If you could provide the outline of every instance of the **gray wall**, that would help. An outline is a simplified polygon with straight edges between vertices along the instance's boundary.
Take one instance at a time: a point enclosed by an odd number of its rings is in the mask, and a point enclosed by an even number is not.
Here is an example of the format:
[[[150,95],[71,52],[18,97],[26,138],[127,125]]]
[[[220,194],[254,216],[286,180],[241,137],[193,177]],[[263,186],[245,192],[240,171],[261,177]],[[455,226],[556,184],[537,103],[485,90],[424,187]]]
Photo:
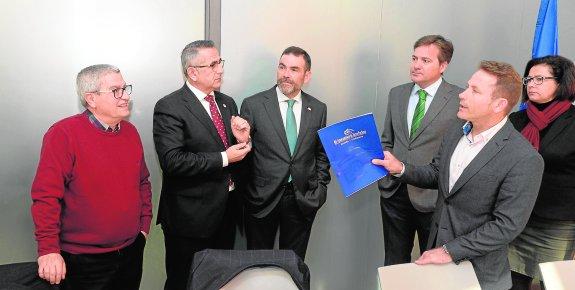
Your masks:
[[[138,128],[143,140],[154,189],[154,203],[156,207],[161,183],[151,132],[153,106],[158,99],[182,85],[178,55],[185,44],[204,35],[204,1],[105,0],[96,2],[67,0],[47,1],[20,0],[16,1],[0,0],[0,152],[0,264],[36,259],[30,208],[29,188],[37,165],[42,135],[53,122],[82,110],[74,91],[74,76],[82,67],[96,63],[111,63],[120,67],[127,82],[134,85],[134,107],[131,120]],[[494,1],[418,0],[304,1],[224,0],[222,4],[222,55],[226,62],[226,76],[222,91],[234,96],[239,105],[243,98],[274,85],[277,58],[283,49],[291,44],[301,46],[310,52],[313,62],[313,79],[305,90],[328,103],[328,123],[373,110],[381,128],[389,89],[408,80],[408,67],[413,43],[421,34],[440,33],[453,40],[456,48],[454,59],[446,74],[448,80],[463,86],[481,59],[496,59],[510,62],[520,70],[529,57],[538,1]],[[307,262],[312,269],[312,289],[377,289],[376,269],[384,259],[378,193],[374,185],[348,199],[344,199],[335,180],[330,186],[328,201],[318,214],[311,238]],[[142,289],[160,289],[164,278],[162,233],[154,226],[147,247]],[[559,1],[560,44],[561,54],[571,58],[575,57],[575,2]]]
[[[312,80],[304,90],[328,104],[328,124],[359,114],[374,112],[381,129],[383,123],[389,89],[409,80],[408,71],[413,45],[416,39],[425,34],[443,34],[455,43],[455,55],[445,75],[446,79],[463,87],[470,76],[475,71],[480,60],[489,59],[509,62],[522,73],[525,63],[529,58],[539,1],[465,1],[447,0],[435,1],[413,0],[408,1],[378,0],[347,1],[343,0],[321,1],[292,0],[288,2],[260,0],[243,1],[237,0],[224,0],[222,4],[222,54],[226,61],[226,73],[223,91],[235,97],[238,103],[247,96],[270,87],[274,84],[277,61],[283,49],[291,45],[301,46],[312,55]],[[383,264],[383,244],[378,192],[375,186],[371,186],[348,199],[344,199],[335,179],[329,187],[328,201],[318,214],[313,228],[306,261],[312,272],[312,289],[377,289],[376,268]],[[570,58],[575,57],[575,28],[572,19],[575,15],[575,2],[559,1],[560,52]]]

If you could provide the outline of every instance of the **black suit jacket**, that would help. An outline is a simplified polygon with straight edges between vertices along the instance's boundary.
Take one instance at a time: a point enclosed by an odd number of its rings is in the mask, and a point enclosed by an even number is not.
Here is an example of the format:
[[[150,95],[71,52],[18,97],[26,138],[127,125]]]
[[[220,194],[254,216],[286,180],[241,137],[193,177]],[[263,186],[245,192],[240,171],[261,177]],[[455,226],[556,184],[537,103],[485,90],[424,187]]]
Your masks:
[[[163,177],[157,223],[162,225],[163,229],[171,234],[195,238],[204,238],[212,235],[223,218],[228,198],[228,181],[231,175],[233,180],[237,181],[235,175],[237,164],[231,164],[224,168],[221,154],[225,149],[224,145],[213,124],[212,120],[197,98],[185,84],[182,88],[160,99],[154,108],[153,129],[154,141]],[[219,92],[215,92],[215,100],[219,107],[226,130],[229,145],[236,143],[231,130],[230,121],[232,115],[237,115],[237,107],[232,98]]]
[[[561,115],[551,123],[548,127],[541,131],[540,149],[539,152],[542,156],[545,162],[545,166],[540,191],[533,212],[534,215],[548,219],[561,220],[575,220],[575,111],[575,107],[571,105],[570,109]],[[510,121],[519,132],[530,122],[525,110],[510,115]]]
[[[248,156],[249,172],[246,181],[246,194],[247,208],[252,215],[259,217],[267,215],[277,204],[284,190],[282,185],[286,183],[291,173],[293,180],[297,204],[304,214],[312,215],[322,206],[326,199],[327,186],[330,181],[329,164],[326,154],[320,141],[317,131],[326,125],[327,106],[307,93],[302,92],[302,105],[300,125],[294,156],[290,156],[289,148],[283,122],[281,115],[275,86],[271,89],[259,93],[244,100],[241,107],[241,116],[250,123],[253,146]]]

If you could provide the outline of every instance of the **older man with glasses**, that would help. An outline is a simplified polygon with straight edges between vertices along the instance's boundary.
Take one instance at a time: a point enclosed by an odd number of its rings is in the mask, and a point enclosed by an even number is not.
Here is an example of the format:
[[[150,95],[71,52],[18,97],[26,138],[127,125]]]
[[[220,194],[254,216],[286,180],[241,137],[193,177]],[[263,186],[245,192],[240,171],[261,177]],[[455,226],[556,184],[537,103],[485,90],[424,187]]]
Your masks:
[[[37,173],[32,185],[32,214],[35,225],[35,234],[38,245],[38,275],[53,284],[59,284],[63,281],[61,289],[139,289],[142,272],[143,252],[152,217],[151,188],[140,137],[135,127],[126,120],[130,113],[129,105],[132,86],[125,83],[119,69],[110,65],[103,64],[85,67],[77,76],[77,91],[87,111],[59,121],[50,127],[44,137]]]
[[[181,88],[159,100],[154,108],[153,131],[155,146],[162,171],[163,179],[158,216],[158,223],[162,225],[165,239],[167,280],[164,289],[186,289],[187,282],[193,256],[196,252],[207,248],[226,249],[233,248],[235,236],[235,222],[239,217],[235,207],[239,198],[238,191],[241,181],[239,177],[240,170],[239,163],[251,149],[249,136],[250,128],[247,122],[238,116],[237,107],[233,99],[218,91],[222,82],[224,64],[214,43],[207,40],[199,40],[186,45],[181,54],[181,62],[186,81]]]

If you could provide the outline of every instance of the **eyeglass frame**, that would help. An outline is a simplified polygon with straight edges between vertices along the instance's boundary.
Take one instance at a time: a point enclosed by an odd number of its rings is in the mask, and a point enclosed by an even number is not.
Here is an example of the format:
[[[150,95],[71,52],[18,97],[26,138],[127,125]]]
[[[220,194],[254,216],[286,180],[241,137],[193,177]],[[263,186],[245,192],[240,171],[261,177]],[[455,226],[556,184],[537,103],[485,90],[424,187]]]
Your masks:
[[[215,70],[217,66],[221,64],[222,69],[223,68],[225,64],[225,60],[221,58],[219,60],[215,61],[208,65],[195,66],[191,65],[188,67],[199,68],[203,68],[208,67],[212,69],[213,70]]]
[[[118,100],[122,99],[122,98],[124,95],[125,92],[127,95],[131,95],[132,91],[132,85],[125,85],[125,86],[108,91],[96,91],[91,93],[113,93],[113,97]],[[120,89],[121,91],[121,95],[120,93],[119,97],[116,97],[116,91],[117,93]],[[129,89],[129,90],[126,89],[130,88]]]
[[[522,80],[523,85],[526,86],[533,80],[535,85],[539,85],[543,84],[544,81],[550,79],[557,79],[557,77],[550,77],[538,76],[535,76],[531,77],[523,77]]]

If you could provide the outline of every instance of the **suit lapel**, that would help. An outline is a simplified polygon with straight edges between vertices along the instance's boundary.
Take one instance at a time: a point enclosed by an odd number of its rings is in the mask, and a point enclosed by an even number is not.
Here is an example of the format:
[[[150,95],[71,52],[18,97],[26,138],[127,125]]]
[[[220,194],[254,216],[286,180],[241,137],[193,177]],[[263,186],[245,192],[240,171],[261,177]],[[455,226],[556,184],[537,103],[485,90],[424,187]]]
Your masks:
[[[459,178],[454,185],[451,191],[447,195],[446,197],[452,195],[456,192],[468,181],[482,168],[492,159],[496,156],[499,151],[505,146],[506,142],[509,138],[510,130],[514,130],[510,122],[507,121],[500,131],[493,136],[493,137],[483,148],[479,153],[469,164],[464,170]]]
[[[449,100],[451,90],[446,83],[444,79],[440,85],[437,91],[435,96],[434,96],[429,108],[425,114],[418,129],[411,140],[415,140],[425,129],[426,127],[430,125],[433,120],[443,109]]]
[[[310,104],[309,97],[307,94],[302,91],[301,94],[302,102],[301,113],[300,124],[297,141],[293,156],[296,156],[301,145],[308,131],[312,113],[313,109]]]
[[[542,139],[540,144],[540,148],[547,148],[554,139],[563,131],[570,125],[573,123],[574,110],[572,106],[571,108],[562,115],[558,117],[555,121],[551,123],[549,130]]]
[[[410,140],[410,133],[408,129],[407,112],[412,88],[413,90],[413,82],[411,86],[405,86],[399,96],[401,96],[402,100],[398,102],[399,104],[398,110],[399,110],[401,122],[400,130],[404,135],[406,138],[406,140]]]
[[[447,197],[449,190],[450,166],[453,153],[459,142],[459,141],[463,135],[463,131],[455,131],[452,135],[451,140],[448,144],[449,147],[444,151],[449,154],[447,158],[441,158],[443,163],[441,168],[446,168],[445,173],[441,176],[442,180],[440,180],[440,184],[443,188],[442,193],[443,191]]]
[[[214,125],[212,120],[200,102],[190,89],[185,85],[184,85],[182,99],[184,103],[186,108],[193,114],[208,131],[213,138],[224,148],[225,147]]]
[[[286,134],[280,110],[277,95],[275,87],[267,91],[266,99],[264,102],[264,106],[268,115],[268,118],[270,121],[282,143],[287,154],[287,156],[290,156],[289,146],[287,140]]]
[[[231,127],[231,114],[230,109],[223,101],[221,96],[219,92],[216,91],[214,92],[215,96],[215,100],[217,104],[226,130],[226,134],[229,146],[236,142],[230,142],[234,139],[232,139],[233,135]]]

